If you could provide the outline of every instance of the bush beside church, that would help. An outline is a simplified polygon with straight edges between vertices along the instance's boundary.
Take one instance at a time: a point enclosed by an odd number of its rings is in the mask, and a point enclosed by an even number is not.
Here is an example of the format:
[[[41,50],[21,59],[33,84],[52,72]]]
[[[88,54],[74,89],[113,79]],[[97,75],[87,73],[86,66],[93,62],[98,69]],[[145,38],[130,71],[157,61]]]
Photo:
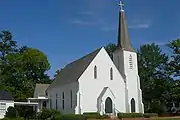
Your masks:
[[[60,113],[62,112],[51,109],[43,108],[41,112],[34,114],[36,115],[30,116],[26,116],[20,117],[18,114],[17,110],[13,107],[9,107],[7,112],[6,113],[5,118],[2,120],[22,120],[27,117],[27,119],[31,119],[44,120],[79,120],[96,119],[107,119],[111,118],[107,115],[101,115],[97,112],[92,112],[84,113],[81,115],[70,114],[64,115]],[[143,113],[145,114],[139,113],[118,113],[117,116],[119,119],[126,118],[137,118],[142,117],[146,118],[153,117],[157,117],[158,115],[159,114],[151,113]]]

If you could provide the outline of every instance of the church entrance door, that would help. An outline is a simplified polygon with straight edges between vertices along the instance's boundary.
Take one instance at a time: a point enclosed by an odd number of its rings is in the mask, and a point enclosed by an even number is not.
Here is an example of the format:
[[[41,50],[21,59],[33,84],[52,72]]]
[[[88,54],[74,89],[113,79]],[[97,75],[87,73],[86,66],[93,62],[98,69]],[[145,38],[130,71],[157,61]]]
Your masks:
[[[105,102],[105,113],[113,113],[113,103],[110,97],[108,97]]]

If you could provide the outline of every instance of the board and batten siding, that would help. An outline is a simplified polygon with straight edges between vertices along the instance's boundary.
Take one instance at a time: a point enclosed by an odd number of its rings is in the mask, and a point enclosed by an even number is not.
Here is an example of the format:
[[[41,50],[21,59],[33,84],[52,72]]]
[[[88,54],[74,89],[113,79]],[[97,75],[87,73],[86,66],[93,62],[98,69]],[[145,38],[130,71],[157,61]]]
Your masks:
[[[48,108],[51,108],[59,110],[63,113],[66,114],[74,114],[75,112],[75,110],[77,106],[77,98],[78,86],[78,82],[72,82],[72,83],[64,85],[60,85],[55,88],[52,88],[47,90],[48,96],[50,100],[49,101]]]

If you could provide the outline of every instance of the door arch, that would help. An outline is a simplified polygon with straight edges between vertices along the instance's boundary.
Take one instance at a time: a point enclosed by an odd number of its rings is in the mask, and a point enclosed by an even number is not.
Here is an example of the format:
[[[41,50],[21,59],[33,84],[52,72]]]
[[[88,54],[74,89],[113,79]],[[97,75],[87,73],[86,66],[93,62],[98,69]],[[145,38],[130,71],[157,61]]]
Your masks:
[[[135,112],[137,111],[134,109],[136,109],[135,106],[135,99],[133,97],[131,100],[131,111],[132,113]]]
[[[109,96],[105,101],[105,113],[113,113],[113,103],[111,98]]]

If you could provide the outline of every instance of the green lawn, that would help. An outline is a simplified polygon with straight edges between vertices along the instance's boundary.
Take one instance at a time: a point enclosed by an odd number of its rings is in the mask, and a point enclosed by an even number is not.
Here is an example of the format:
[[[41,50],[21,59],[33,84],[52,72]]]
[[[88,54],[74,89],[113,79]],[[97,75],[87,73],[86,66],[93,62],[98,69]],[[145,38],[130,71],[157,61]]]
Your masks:
[[[155,118],[152,120],[180,120],[180,117],[176,118]]]

